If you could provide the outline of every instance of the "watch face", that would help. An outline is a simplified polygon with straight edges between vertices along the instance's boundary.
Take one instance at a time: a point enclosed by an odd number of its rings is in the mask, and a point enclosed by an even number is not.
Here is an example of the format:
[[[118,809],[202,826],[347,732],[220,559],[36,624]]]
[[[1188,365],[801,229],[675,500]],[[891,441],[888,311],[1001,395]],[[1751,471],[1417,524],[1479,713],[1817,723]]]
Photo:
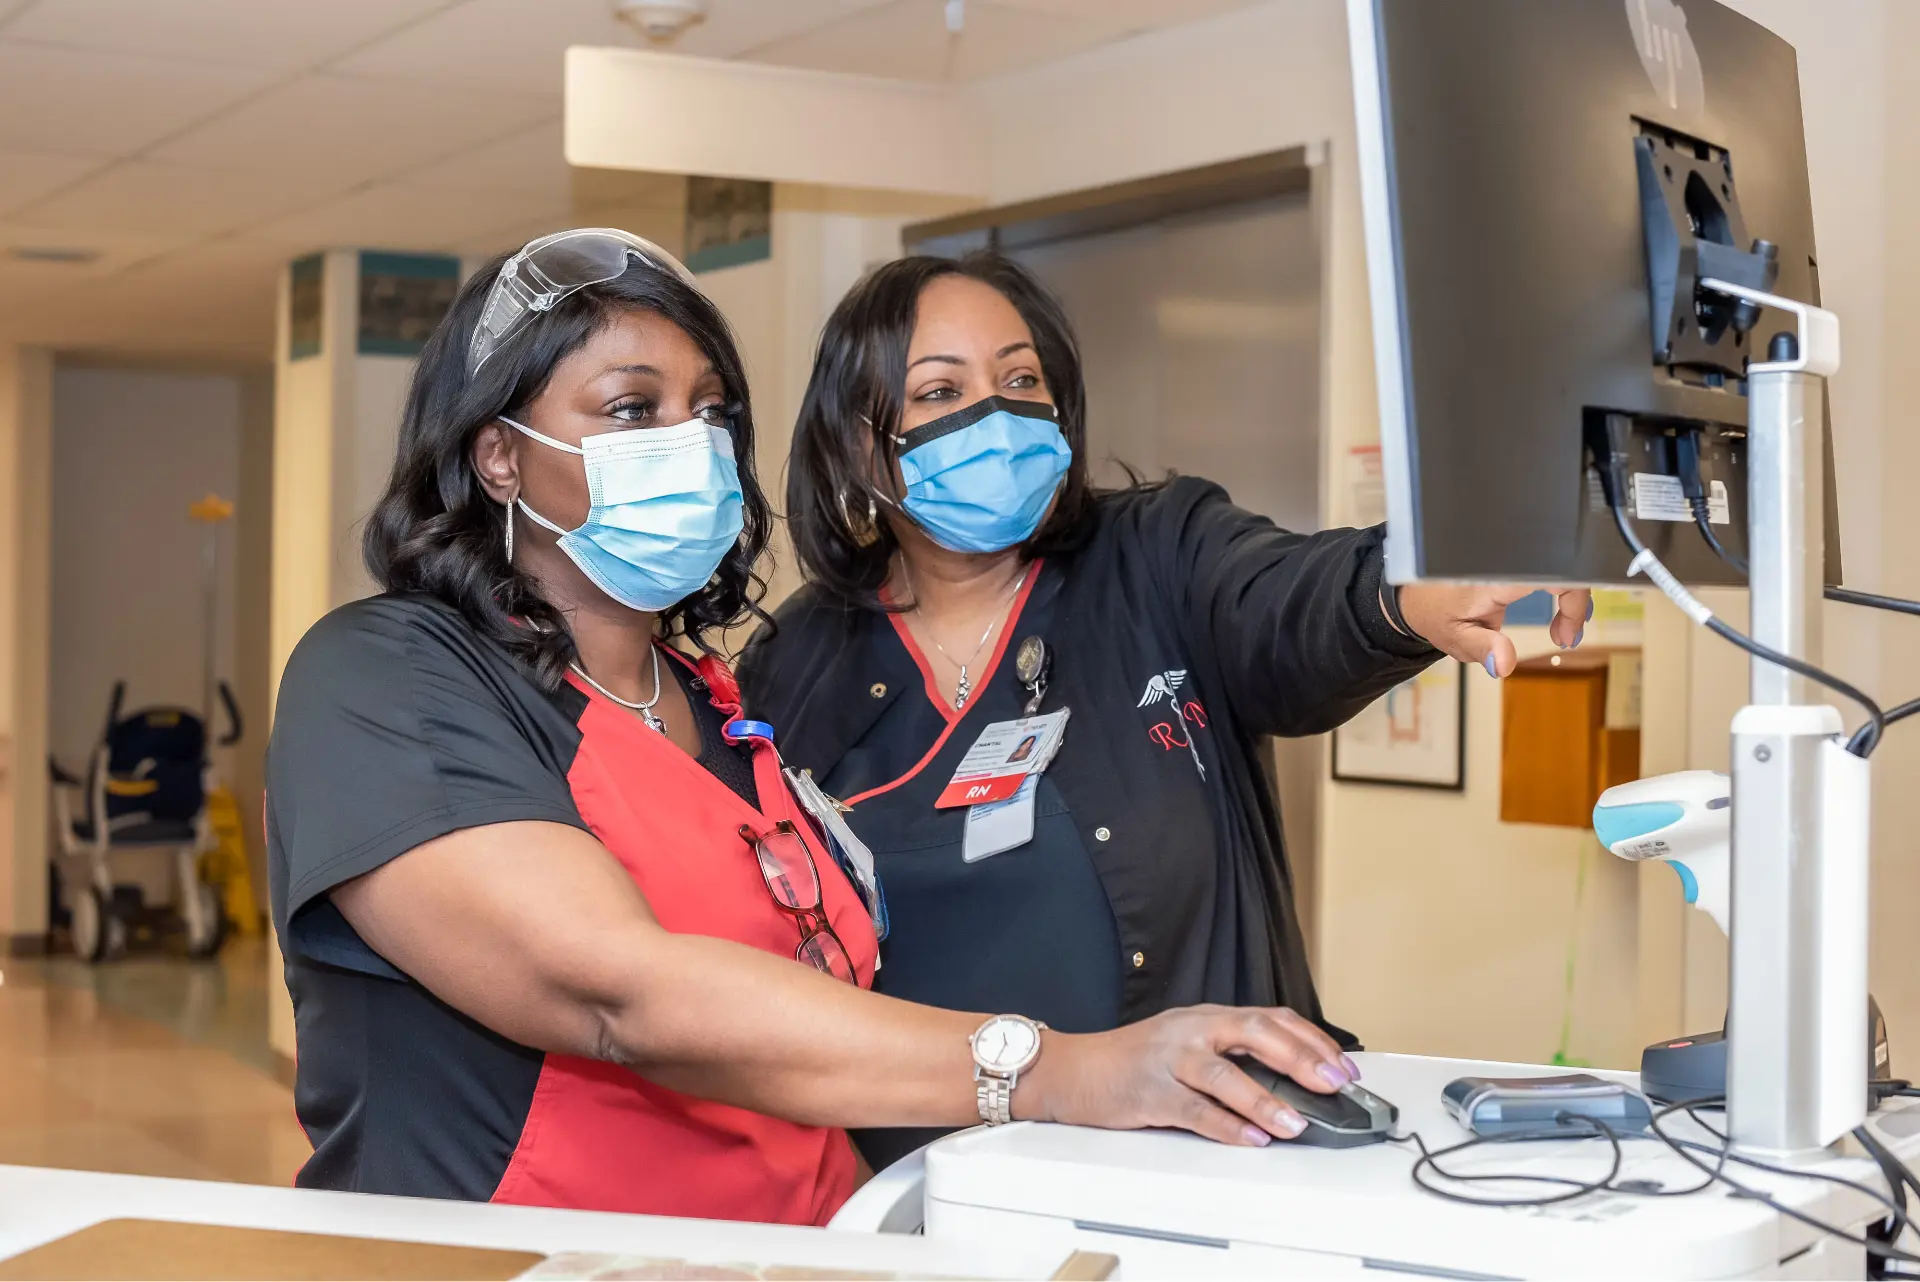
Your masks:
[[[1026,1066],[1037,1055],[1039,1048],[1039,1032],[1035,1026],[1025,1021],[1002,1017],[990,1021],[974,1035],[973,1047],[977,1062],[984,1067],[997,1072],[1014,1072]]]

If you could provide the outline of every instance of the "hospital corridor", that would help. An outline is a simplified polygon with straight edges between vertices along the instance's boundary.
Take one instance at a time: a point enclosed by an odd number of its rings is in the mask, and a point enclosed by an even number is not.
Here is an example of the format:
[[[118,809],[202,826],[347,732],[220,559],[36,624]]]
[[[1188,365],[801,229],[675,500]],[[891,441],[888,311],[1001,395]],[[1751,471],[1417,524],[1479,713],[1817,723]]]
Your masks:
[[[1912,374],[1920,347],[1920,0],[0,0],[0,1279],[1222,1278],[1920,1279],[1920,444]]]

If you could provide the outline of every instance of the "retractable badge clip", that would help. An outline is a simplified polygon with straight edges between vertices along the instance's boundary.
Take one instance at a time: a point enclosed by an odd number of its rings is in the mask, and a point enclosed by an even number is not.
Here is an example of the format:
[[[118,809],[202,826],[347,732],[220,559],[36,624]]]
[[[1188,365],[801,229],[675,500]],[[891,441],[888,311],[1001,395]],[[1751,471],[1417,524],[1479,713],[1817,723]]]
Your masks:
[[[1053,658],[1051,650],[1040,636],[1027,636],[1019,643],[1015,661],[1015,673],[1022,686],[1029,691],[1030,697],[1023,711],[1023,717],[1032,717],[1037,713],[1045,696]]]

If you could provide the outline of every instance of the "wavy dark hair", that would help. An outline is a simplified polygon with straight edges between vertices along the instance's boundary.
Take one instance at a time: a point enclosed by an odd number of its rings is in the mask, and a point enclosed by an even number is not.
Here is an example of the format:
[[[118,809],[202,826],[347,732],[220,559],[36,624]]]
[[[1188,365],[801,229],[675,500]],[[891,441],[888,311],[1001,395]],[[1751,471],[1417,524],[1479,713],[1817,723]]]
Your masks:
[[[470,378],[466,363],[471,336],[492,284],[509,256],[503,255],[472,275],[425,346],[410,384],[391,478],[363,533],[363,558],[372,577],[387,592],[426,594],[457,610],[476,631],[522,660],[547,689],[557,689],[576,651],[564,617],[504,555],[505,508],[488,497],[471,463],[478,431],[503,415],[519,418],[545,387],[557,365],[624,312],[648,310],[680,326],[711,360],[724,385],[743,496],[743,532],[709,584],[660,615],[664,630],[710,652],[706,633],[766,616],[758,604],[766,587],[756,568],[769,538],[772,515],[755,473],[751,407],[744,367],[729,326],[711,300],[673,273],[635,260],[617,279],[580,290],[510,339]]]
[[[869,505],[881,499],[872,482],[874,460],[890,475],[899,452],[894,440],[902,417],[908,353],[922,291],[936,279],[955,275],[987,284],[1008,299],[1027,324],[1073,458],[1051,513],[1020,552],[1028,559],[1074,549],[1084,543],[1094,520],[1095,503],[1086,460],[1086,392],[1077,342],[1062,306],[1026,268],[999,254],[982,252],[955,259],[913,255],[879,266],[852,289],[826,322],[794,433],[787,488],[787,518],[798,562],[806,578],[837,603],[874,610],[899,609],[879,596],[897,543],[884,520],[868,526]]]

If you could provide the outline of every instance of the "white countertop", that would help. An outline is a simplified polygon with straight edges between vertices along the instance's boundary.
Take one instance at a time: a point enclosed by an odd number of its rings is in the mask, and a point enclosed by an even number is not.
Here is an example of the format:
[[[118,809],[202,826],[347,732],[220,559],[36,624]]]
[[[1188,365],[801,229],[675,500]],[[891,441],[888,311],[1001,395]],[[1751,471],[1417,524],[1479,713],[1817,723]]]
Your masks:
[[[927,1232],[948,1241],[988,1233],[1004,1243],[1039,1242],[1119,1253],[1124,1276],[1152,1275],[1176,1268],[1190,1276],[1324,1276],[1357,1266],[1486,1276],[1760,1276],[1797,1251],[1826,1243],[1818,1231],[1719,1189],[1666,1198],[1606,1191],[1550,1206],[1509,1209],[1460,1205],[1419,1189],[1409,1176],[1417,1154],[1403,1143],[1334,1150],[1276,1143],[1266,1148],[1227,1148],[1174,1132],[1123,1133],[1022,1123],[950,1137],[927,1155]],[[1546,1076],[1570,1069],[1358,1053],[1367,1085],[1401,1108],[1400,1133],[1418,1132],[1434,1150],[1471,1137],[1442,1107],[1441,1089],[1456,1076]],[[1445,1169],[1456,1174],[1552,1176],[1586,1181],[1606,1178],[1613,1150],[1599,1139],[1484,1146],[1446,1158]],[[1841,1225],[1857,1224],[1874,1210],[1870,1199],[1832,1184],[1731,1166],[1727,1173],[1798,1211]],[[1624,1140],[1620,1179],[1671,1193],[1700,1186],[1702,1174],[1656,1140]],[[1908,1163],[1920,1166],[1920,1101],[1900,1101],[1875,1116],[1873,1127]],[[1819,1166],[1824,1173],[1879,1185],[1878,1173],[1865,1158],[1835,1158]],[[1537,1198],[1552,1186],[1504,1183],[1457,1190],[1481,1197]],[[1671,1134],[1707,1137],[1678,1115],[1662,1125]],[[1187,1243],[1187,1254],[1174,1257],[1167,1243]],[[1599,1073],[1632,1084],[1633,1073]]]
[[[1047,1277],[1063,1263],[1065,1252],[991,1248],[986,1243],[937,1241],[911,1236],[834,1232],[822,1229],[545,1209],[9,1166],[0,1166],[0,1258],[9,1257],[107,1219],[132,1218],[556,1254],[563,1251],[615,1252],[712,1263],[782,1264],[815,1268],[991,1278]]]

